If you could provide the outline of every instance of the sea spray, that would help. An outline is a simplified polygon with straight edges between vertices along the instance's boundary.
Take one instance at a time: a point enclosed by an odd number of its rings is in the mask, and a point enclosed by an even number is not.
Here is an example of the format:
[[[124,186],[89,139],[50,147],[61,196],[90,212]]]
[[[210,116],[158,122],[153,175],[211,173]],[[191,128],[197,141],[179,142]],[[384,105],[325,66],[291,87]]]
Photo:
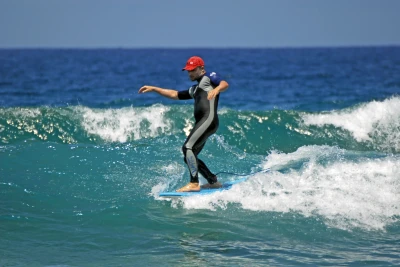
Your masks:
[[[246,182],[235,185],[231,190],[215,193],[210,196],[197,196],[176,200],[171,204],[175,207],[182,207],[186,209],[207,209],[211,210],[224,209],[233,204],[238,204],[242,209],[263,212],[294,213],[306,217],[321,218],[327,226],[348,230],[359,228],[367,230],[382,230],[394,223],[398,222],[400,206],[400,182],[398,174],[400,173],[400,157],[392,156],[383,158],[369,157],[354,157],[354,154],[334,147],[320,146],[305,146],[292,153],[271,153],[261,165],[264,168],[271,168],[270,172],[251,175]]]

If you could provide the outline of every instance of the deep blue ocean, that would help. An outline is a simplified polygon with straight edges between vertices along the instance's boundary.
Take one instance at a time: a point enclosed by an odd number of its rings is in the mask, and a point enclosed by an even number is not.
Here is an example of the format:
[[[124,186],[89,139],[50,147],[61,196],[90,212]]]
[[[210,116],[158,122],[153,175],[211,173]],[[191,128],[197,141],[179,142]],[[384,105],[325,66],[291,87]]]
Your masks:
[[[400,47],[353,47],[346,48],[220,49],[0,49],[0,266],[400,266]],[[209,195],[170,200],[158,197],[158,192],[175,190],[189,181],[189,173],[183,161],[181,147],[193,123],[193,101],[171,101],[154,93],[138,94],[139,87],[147,84],[183,91],[193,84],[181,69],[192,54],[204,57],[207,71],[218,72],[231,86],[220,97],[220,128],[209,140],[199,156],[215,172],[222,172],[218,179],[223,182],[240,178],[237,174],[248,174],[248,180],[235,186],[230,190]]]

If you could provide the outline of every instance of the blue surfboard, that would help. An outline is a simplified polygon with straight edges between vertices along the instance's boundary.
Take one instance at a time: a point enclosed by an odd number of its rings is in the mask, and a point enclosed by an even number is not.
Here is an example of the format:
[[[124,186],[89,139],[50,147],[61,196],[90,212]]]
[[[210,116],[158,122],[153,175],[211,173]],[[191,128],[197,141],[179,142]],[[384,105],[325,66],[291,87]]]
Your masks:
[[[221,188],[209,189],[201,189],[200,191],[196,192],[160,192],[159,195],[161,197],[185,197],[202,195],[206,195],[231,189],[233,185],[239,183],[243,182],[247,180],[247,177],[244,178],[232,181],[225,182],[223,183]]]

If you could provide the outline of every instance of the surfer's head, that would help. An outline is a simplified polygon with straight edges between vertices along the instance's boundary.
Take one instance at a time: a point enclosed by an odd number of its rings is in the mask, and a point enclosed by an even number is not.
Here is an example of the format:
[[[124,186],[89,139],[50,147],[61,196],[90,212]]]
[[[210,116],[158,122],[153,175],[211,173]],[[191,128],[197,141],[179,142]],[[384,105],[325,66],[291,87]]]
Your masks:
[[[192,81],[196,80],[206,73],[205,72],[204,66],[205,66],[204,62],[202,58],[197,56],[192,56],[194,57],[189,58],[187,62],[185,67],[182,70],[182,71],[187,70],[190,78]]]

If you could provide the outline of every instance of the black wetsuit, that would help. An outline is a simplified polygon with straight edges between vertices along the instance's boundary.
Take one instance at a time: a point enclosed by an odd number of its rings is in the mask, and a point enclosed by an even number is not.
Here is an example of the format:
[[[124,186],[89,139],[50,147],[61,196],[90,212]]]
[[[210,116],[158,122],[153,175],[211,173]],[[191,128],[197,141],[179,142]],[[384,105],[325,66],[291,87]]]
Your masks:
[[[216,176],[210,171],[204,162],[197,157],[203,148],[208,137],[217,131],[219,124],[217,111],[219,98],[219,93],[214,99],[210,100],[207,99],[208,93],[210,91],[220,84],[221,80],[215,72],[207,73],[197,80],[198,84],[191,87],[187,90],[178,92],[178,98],[182,100],[190,99],[194,98],[194,110],[195,124],[184,144],[182,148],[185,162],[188,166],[191,177],[191,183],[199,183],[198,174],[199,173],[211,184],[215,183],[217,180]]]

